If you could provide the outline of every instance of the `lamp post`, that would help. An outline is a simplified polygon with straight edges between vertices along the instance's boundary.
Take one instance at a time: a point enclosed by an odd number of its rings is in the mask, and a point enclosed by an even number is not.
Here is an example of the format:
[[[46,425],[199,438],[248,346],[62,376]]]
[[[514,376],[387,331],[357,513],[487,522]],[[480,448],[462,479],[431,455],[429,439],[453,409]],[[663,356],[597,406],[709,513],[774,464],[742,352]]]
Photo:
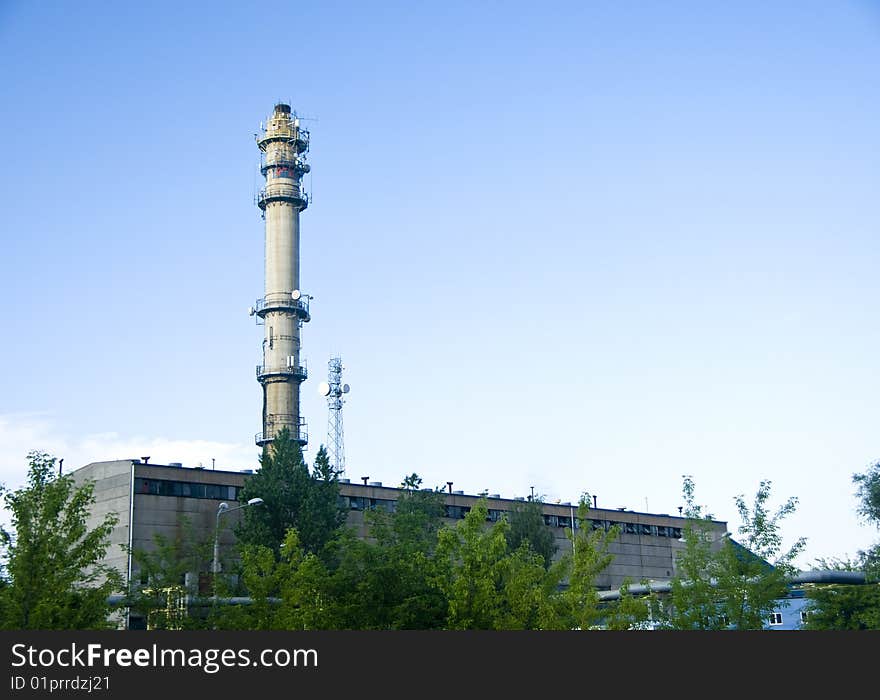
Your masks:
[[[217,578],[220,566],[219,561],[219,537],[220,517],[222,514],[232,512],[246,507],[260,505],[264,503],[263,499],[259,498],[252,498],[246,503],[230,508],[228,503],[222,502],[219,504],[216,516],[215,534],[213,550],[212,573],[212,582],[214,593],[213,597],[215,605],[217,601]]]

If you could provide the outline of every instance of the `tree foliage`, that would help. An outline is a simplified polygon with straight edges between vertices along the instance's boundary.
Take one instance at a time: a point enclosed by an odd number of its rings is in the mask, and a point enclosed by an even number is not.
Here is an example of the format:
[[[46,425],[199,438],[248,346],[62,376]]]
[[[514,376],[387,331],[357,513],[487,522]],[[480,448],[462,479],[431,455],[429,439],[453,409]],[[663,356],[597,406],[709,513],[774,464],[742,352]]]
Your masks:
[[[811,602],[806,609],[808,613],[803,628],[807,630],[880,630],[880,585],[876,584],[866,585],[824,585],[812,587],[806,593]]]
[[[563,601],[569,626],[578,629],[585,630],[597,627],[604,614],[599,608],[599,599],[596,585],[598,576],[609,566],[613,558],[609,551],[611,543],[619,537],[619,527],[613,526],[607,530],[603,528],[593,528],[589,515],[590,495],[584,493],[579,500],[576,529],[567,531],[567,535],[572,544],[572,550],[565,567],[570,570],[568,587],[563,595]]]
[[[221,611],[221,626],[296,629],[434,629],[445,627],[447,612],[446,599],[439,587],[444,562],[434,556],[443,510],[442,492],[418,490],[421,481],[415,474],[404,479],[403,490],[393,511],[373,510],[365,513],[369,539],[358,538],[350,528],[339,528],[324,548],[321,558],[306,551],[295,529],[289,530],[279,558],[272,561],[267,548],[250,545],[242,550],[242,579],[254,603],[241,611]],[[276,596],[282,602],[267,607],[262,603]]]
[[[213,625],[218,628],[229,629],[262,630],[280,629],[291,630],[336,629],[331,612],[325,604],[328,572],[320,558],[304,549],[295,529],[289,529],[278,555],[270,548],[262,545],[246,545],[241,552],[242,579],[250,597],[250,605],[220,606],[212,613]]]
[[[727,624],[718,605],[718,594],[713,584],[716,567],[715,554],[713,550],[713,529],[711,525],[712,515],[696,502],[694,481],[690,475],[684,475],[682,492],[685,503],[683,513],[686,519],[683,530],[684,549],[677,554],[669,599],[665,608],[665,624],[673,629],[686,630],[716,630],[725,628]]]
[[[240,493],[240,502],[245,503],[252,498],[261,498],[264,504],[257,508],[242,509],[242,518],[235,531],[240,545],[268,546],[278,555],[288,530],[292,528],[297,531],[301,545],[307,552],[319,555],[345,520],[345,512],[338,504],[339,487],[338,478],[330,465],[325,447],[320,447],[311,473],[305,462],[299,444],[291,438],[288,429],[283,429],[270,444],[265,446],[260,461],[261,467],[256,473],[248,477]]]
[[[338,530],[319,558],[304,548],[296,530],[290,529],[279,557],[265,546],[246,545],[242,551],[242,579],[252,603],[237,610],[219,610],[218,627],[280,629],[567,629],[597,620],[595,588],[596,577],[612,560],[606,549],[618,532],[593,532],[586,524],[586,504],[579,512],[585,520],[574,538],[577,553],[565,556],[547,568],[543,557],[534,551],[527,540],[511,551],[508,537],[510,525],[505,518],[491,524],[485,500],[480,501],[455,525],[442,526],[443,493],[420,489],[421,480],[414,474],[404,480],[403,489],[392,511],[374,510],[365,514],[369,537],[364,540],[345,527]],[[634,621],[638,605],[631,602],[619,617]],[[582,608],[585,600],[592,606],[588,617]],[[561,585],[570,570],[573,574],[568,586]]]
[[[11,515],[12,532],[0,527],[0,548],[5,566],[6,584],[0,591],[0,610],[4,629],[91,629],[108,627],[109,606],[107,599],[110,594],[121,590],[121,576],[118,571],[101,563],[109,546],[109,535],[119,519],[115,514],[109,513],[92,529],[87,528],[87,519],[95,500],[93,483],[76,486],[71,476],[57,476],[55,470],[55,459],[42,451],[28,454],[29,468],[26,487],[4,494],[5,505]]]
[[[447,626],[452,629],[544,629],[560,627],[560,618],[556,592],[562,571],[560,567],[545,568],[543,558],[525,543],[513,552],[509,551],[507,541],[509,523],[504,518],[487,528],[488,511],[485,499],[481,499],[455,527],[443,527],[439,533],[437,555],[447,566],[448,575],[440,580],[440,586],[448,601]]]
[[[535,499],[516,504],[508,514],[509,527],[506,533],[506,539],[509,551],[514,552],[524,544],[533,552],[542,557],[545,568],[550,569],[556,550],[555,539],[552,532],[545,524],[543,516],[543,502],[539,499]]]
[[[860,571],[865,573],[867,585],[830,585],[810,587],[807,592],[810,602],[805,629],[814,630],[880,630],[880,572],[880,542],[866,550],[858,552],[856,558],[820,560],[816,564],[825,570]],[[863,473],[853,474],[852,481],[858,486],[856,494],[859,500],[856,513],[866,522],[880,528],[880,462],[875,462]]]
[[[363,591],[370,591],[368,598],[377,605],[368,615],[372,628],[385,629],[432,629],[444,626],[447,613],[447,604],[438,582],[445,574],[444,563],[435,557],[438,533],[441,527],[444,513],[443,493],[435,490],[420,490],[421,479],[414,474],[405,479],[393,512],[374,510],[366,514],[371,541],[364,553],[369,559],[368,575],[359,582]]]
[[[771,513],[767,505],[771,492],[772,482],[763,479],[759,485],[750,510],[741,494],[735,500],[741,523],[738,532],[743,544],[725,538],[718,554],[719,565],[717,570],[718,588],[723,597],[725,616],[734,629],[763,629],[770,614],[781,605],[785,606],[789,579],[796,571],[793,561],[804,550],[806,538],[799,538],[787,549],[782,548],[781,521],[795,511],[798,500],[793,496]]]
[[[853,475],[853,482],[859,487],[856,494],[859,499],[857,510],[858,514],[867,522],[880,529],[880,462],[876,462],[869,466],[865,473],[858,473]],[[870,581],[880,581],[880,541],[867,550],[858,553],[864,571]]]
[[[202,615],[179,615],[172,601],[182,596],[192,599],[200,596],[198,573],[210,570],[212,558],[212,543],[205,539],[199,539],[191,521],[185,517],[181,517],[174,538],[160,533],[154,534],[151,548],[136,548],[132,550],[133,578],[128,596],[128,603],[133,614],[147,617],[148,629],[180,629],[201,628],[208,625]]]
[[[684,530],[685,548],[678,558],[668,609],[668,625],[676,629],[763,629],[770,612],[783,604],[788,591],[787,580],[795,571],[793,563],[807,542],[801,537],[788,549],[782,550],[781,521],[796,510],[797,499],[792,497],[772,513],[768,508],[772,485],[770,481],[761,481],[750,509],[742,494],[734,498],[742,525],[738,529],[742,544],[726,536],[717,538],[710,523],[712,517],[695,503],[693,479],[685,475],[683,487],[687,521]]]
[[[335,627],[346,629],[433,629],[443,627],[446,617],[446,600],[437,582],[442,575],[442,563],[434,556],[444,508],[442,492],[418,489],[422,480],[414,474],[404,478],[401,493],[392,511],[377,509],[364,513],[369,539],[359,539],[349,530],[342,530],[327,549],[331,570],[327,582],[327,608]]]
[[[868,466],[867,472],[854,474],[852,478],[854,483],[858,486],[857,495],[860,501],[857,511],[865,520],[880,528],[880,461]]]
[[[660,617],[660,601],[658,595],[650,589],[650,583],[644,580],[642,584],[648,588],[649,592],[644,595],[636,595],[631,592],[631,584],[630,580],[625,580],[619,588],[619,599],[601,607],[603,615],[603,628],[609,630],[636,630],[653,629],[656,622]]]

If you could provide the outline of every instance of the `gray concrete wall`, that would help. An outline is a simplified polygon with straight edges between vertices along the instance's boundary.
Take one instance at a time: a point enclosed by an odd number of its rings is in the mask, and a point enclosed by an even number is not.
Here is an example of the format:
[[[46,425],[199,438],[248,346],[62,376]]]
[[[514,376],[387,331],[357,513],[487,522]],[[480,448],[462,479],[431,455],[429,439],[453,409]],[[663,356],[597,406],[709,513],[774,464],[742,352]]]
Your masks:
[[[111,534],[105,562],[121,572],[125,580],[127,576],[128,564],[128,553],[123,547],[128,545],[130,533],[129,520],[130,504],[132,460],[118,460],[114,461],[91,463],[71,473],[76,484],[82,484],[89,480],[94,482],[94,493],[96,501],[87,522],[87,528],[92,529],[102,522],[108,513],[115,513],[119,519]]]

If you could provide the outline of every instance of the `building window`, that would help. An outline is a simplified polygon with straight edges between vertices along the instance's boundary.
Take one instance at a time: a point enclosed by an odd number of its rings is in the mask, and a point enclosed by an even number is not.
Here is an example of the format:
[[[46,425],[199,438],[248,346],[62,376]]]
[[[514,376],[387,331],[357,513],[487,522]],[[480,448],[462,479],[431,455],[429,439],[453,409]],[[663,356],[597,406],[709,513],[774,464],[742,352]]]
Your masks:
[[[451,519],[464,519],[470,509],[470,507],[464,506],[457,506],[445,505],[445,517]]]
[[[374,510],[383,510],[390,513],[396,512],[396,501],[385,499],[370,499],[370,508]]]
[[[204,499],[237,501],[240,488],[235,486],[212,484],[202,484],[190,482],[136,478],[135,483],[135,493],[162,496],[194,498]]]
[[[808,622],[810,614],[810,610],[801,610],[800,613],[800,620],[802,624],[804,624]]]
[[[771,613],[769,620],[769,625],[774,626],[778,626],[783,624],[782,613]]]

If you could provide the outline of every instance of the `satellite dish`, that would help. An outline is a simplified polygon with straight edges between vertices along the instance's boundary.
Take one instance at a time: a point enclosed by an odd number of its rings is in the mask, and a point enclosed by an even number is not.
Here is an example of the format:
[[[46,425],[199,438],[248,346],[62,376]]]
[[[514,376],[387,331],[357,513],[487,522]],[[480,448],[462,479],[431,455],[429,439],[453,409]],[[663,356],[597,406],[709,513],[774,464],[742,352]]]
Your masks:
[[[347,383],[342,385],[342,392],[345,393],[349,393],[350,389],[350,387]]]
[[[248,312],[249,316],[253,316],[255,313],[255,308],[253,307],[249,307]]]
[[[291,295],[293,300],[295,300],[295,301],[300,299],[302,295],[300,290],[297,289],[292,291]]]
[[[319,395],[324,396],[328,396],[330,392],[330,385],[326,382],[321,382],[318,386],[318,391]]]

